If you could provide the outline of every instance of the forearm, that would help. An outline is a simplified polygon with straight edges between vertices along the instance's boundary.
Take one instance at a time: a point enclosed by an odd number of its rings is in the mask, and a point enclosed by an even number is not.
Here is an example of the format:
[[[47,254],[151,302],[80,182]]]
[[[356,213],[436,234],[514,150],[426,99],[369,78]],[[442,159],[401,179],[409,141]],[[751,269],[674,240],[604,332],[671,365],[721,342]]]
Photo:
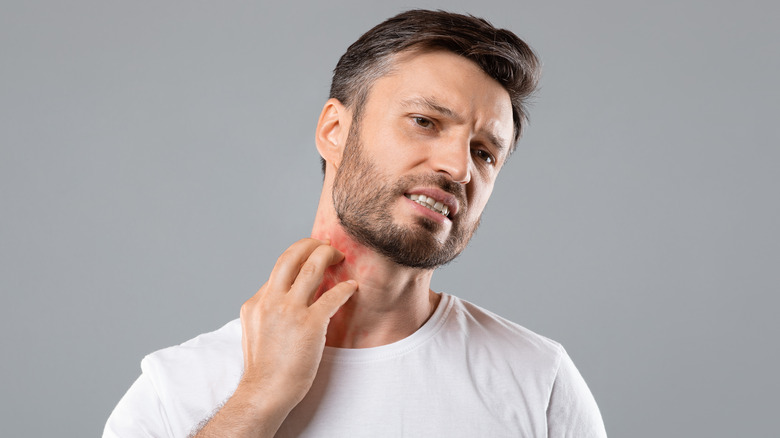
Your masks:
[[[228,436],[238,438],[244,437],[261,438],[272,438],[294,406],[287,402],[265,398],[253,391],[249,391],[242,382],[231,397],[227,401],[208,421],[196,434],[192,435],[193,438],[211,438]]]

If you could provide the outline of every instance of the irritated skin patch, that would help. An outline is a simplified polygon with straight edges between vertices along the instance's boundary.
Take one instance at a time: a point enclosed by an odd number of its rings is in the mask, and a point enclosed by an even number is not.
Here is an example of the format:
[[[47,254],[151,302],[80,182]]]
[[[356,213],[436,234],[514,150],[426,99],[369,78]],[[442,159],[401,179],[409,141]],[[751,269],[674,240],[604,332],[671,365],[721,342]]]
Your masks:
[[[344,254],[344,258],[341,262],[326,269],[322,283],[315,296],[315,300],[323,293],[339,283],[350,279],[370,277],[371,271],[375,268],[368,264],[364,258],[371,250],[358,243],[347,234],[340,225],[329,223],[327,227],[315,227],[312,237],[317,239],[330,241],[330,245]]]

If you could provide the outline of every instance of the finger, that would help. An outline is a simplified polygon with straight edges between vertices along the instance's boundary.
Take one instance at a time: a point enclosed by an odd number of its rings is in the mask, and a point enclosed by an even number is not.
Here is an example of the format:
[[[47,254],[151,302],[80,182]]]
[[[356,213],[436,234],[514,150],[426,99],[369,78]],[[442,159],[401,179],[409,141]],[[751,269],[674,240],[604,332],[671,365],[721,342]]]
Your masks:
[[[321,295],[318,299],[310,308],[314,312],[325,318],[330,319],[347,300],[354,294],[358,287],[357,283],[353,279],[340,283],[335,286]]]
[[[306,238],[298,241],[285,250],[277,260],[269,278],[268,284],[271,290],[279,290],[287,292],[297,276],[301,267],[315,249],[320,246],[327,245],[323,241],[315,239]]]
[[[329,245],[323,245],[316,248],[302,265],[296,278],[291,288],[291,293],[299,299],[308,303],[313,299],[314,295],[322,282],[325,271],[328,267],[341,262],[344,258],[344,254]]]

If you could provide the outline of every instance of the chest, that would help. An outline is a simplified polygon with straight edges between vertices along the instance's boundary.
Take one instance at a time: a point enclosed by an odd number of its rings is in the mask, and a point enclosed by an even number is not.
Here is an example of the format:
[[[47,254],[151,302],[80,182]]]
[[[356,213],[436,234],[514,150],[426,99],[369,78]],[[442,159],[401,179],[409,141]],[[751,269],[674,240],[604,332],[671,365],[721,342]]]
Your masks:
[[[444,356],[438,355],[412,355],[392,360],[369,363],[323,363],[311,390],[305,398],[291,413],[278,432],[277,437],[319,437],[323,436],[378,437],[406,437],[429,436],[467,437],[481,436],[502,437],[546,436],[546,410],[549,389],[530,370],[514,369],[511,364],[484,358],[464,357],[454,354]]]

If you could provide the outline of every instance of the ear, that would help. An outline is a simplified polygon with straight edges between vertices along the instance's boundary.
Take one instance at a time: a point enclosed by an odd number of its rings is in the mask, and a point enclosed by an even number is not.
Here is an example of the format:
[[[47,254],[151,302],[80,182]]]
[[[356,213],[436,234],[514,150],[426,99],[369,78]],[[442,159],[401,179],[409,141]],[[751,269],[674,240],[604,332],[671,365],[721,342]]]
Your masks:
[[[316,130],[315,139],[317,148],[322,158],[327,162],[338,168],[340,164],[342,154],[348,134],[352,117],[350,111],[337,99],[331,98],[325,104],[319,118]]]

